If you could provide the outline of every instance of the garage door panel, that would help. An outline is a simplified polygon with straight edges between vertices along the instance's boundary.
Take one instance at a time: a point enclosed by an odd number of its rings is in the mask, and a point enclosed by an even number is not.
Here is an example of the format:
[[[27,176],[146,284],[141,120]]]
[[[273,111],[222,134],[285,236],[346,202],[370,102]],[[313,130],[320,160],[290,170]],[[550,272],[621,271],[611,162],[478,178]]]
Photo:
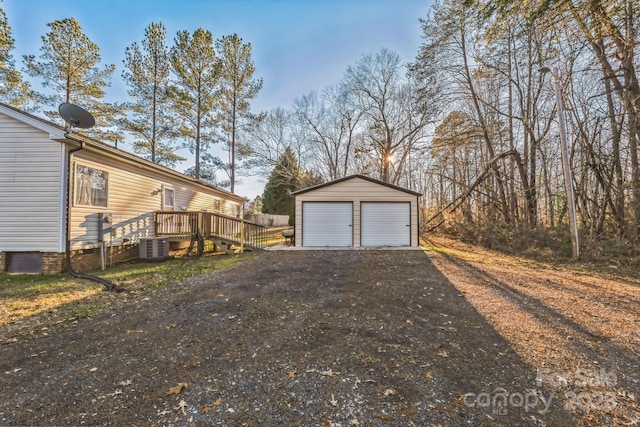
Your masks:
[[[317,246],[352,246],[353,242],[353,204],[350,202],[303,202],[302,245],[310,247]]]
[[[411,238],[410,203],[381,203],[363,202],[361,205],[361,245],[366,247],[385,246],[411,246]]]

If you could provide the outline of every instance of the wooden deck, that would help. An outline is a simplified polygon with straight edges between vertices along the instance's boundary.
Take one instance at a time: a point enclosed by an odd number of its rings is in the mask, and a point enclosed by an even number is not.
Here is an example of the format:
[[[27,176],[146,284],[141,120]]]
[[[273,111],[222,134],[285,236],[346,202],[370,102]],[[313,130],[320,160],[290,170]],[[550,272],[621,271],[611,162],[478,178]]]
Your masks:
[[[265,227],[239,218],[216,213],[197,211],[156,211],[154,214],[155,232],[156,237],[168,237],[170,241],[191,241],[195,239],[218,240],[227,244],[231,243],[259,249],[264,248],[265,234]]]

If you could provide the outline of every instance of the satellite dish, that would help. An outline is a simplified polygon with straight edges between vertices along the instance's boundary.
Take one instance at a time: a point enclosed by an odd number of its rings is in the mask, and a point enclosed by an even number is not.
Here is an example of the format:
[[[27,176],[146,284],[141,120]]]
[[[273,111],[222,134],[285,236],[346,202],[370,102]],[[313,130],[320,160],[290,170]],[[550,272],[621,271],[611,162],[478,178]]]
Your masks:
[[[59,105],[59,112],[62,117],[69,125],[67,132],[71,132],[74,127],[86,129],[95,126],[95,119],[88,111],[76,105],[68,103],[64,103]]]

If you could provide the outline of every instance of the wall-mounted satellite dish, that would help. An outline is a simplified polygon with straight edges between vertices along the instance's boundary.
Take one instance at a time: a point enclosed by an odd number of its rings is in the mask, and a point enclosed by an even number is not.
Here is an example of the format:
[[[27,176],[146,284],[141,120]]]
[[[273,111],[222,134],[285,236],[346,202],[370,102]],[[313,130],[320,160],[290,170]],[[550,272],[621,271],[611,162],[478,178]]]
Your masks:
[[[59,106],[59,112],[62,117],[69,125],[66,132],[71,132],[75,128],[81,128],[85,129],[93,127],[95,124],[95,119],[88,111],[76,105],[68,103],[64,103]]]

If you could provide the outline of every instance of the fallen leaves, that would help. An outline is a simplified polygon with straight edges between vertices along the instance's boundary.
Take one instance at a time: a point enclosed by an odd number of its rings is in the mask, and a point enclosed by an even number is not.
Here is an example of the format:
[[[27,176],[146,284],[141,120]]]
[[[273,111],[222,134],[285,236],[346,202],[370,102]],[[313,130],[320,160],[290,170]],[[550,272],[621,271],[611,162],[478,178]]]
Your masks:
[[[173,408],[177,411],[181,411],[184,415],[186,415],[186,411],[185,410],[188,406],[188,405],[185,400],[181,400],[176,408]]]
[[[338,401],[335,399],[334,394],[331,394],[331,400],[329,401],[332,406],[335,407],[338,405]]]
[[[179,384],[175,386],[170,388],[166,393],[166,395],[179,394],[182,390],[188,386],[188,384],[186,383],[179,383]]]
[[[349,410],[349,414],[352,418],[350,422],[352,426],[356,426],[356,427],[360,426],[360,424],[352,409],[350,407]]]
[[[335,375],[337,375],[341,373],[339,372],[333,372],[331,368],[329,370],[323,371],[321,373],[322,376],[332,377]]]
[[[387,414],[381,413],[374,413],[374,418],[381,419],[379,420],[390,422],[395,421],[395,418]]]
[[[217,399],[217,400],[213,402],[210,404],[205,404],[202,408],[202,412],[206,414],[207,413],[211,410],[216,408],[217,407],[221,406],[222,403],[220,399]]]

